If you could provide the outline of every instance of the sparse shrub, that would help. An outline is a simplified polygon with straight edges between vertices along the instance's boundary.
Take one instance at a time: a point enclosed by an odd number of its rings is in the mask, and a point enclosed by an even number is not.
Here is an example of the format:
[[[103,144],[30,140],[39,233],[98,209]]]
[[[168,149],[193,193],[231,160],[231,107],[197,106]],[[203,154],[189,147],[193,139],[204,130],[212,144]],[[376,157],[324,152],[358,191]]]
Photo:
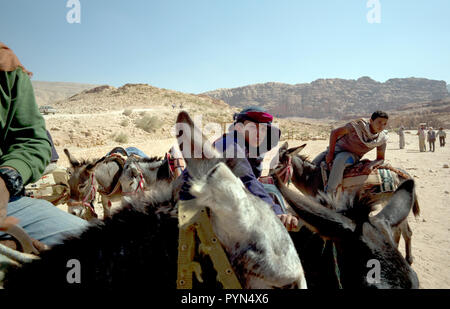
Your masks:
[[[126,109],[123,111],[123,115],[128,116],[130,116],[132,114],[133,110],[131,109]]]
[[[123,119],[120,123],[121,126],[125,127],[129,125],[129,121],[127,119]]]
[[[117,134],[114,138],[114,141],[118,143],[124,143],[128,142],[128,135],[122,132],[122,133]]]
[[[137,127],[145,131],[150,133],[160,128],[163,124],[163,123],[158,117],[149,115],[150,114],[145,113],[142,118],[138,119],[135,123]]]

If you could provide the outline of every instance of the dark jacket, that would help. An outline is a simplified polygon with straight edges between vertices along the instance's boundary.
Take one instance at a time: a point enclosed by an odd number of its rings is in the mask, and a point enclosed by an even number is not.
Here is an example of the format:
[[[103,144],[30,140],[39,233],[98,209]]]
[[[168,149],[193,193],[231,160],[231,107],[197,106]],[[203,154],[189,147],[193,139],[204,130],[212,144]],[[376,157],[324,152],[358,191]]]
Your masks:
[[[272,206],[273,211],[278,215],[284,213],[280,205],[274,203],[273,200],[265,190],[262,184],[256,179],[261,175],[262,169],[263,154],[255,158],[249,158],[249,151],[247,146],[242,147],[239,145],[245,145],[238,140],[238,136],[234,130],[223,136],[214,143],[215,148],[220,151],[223,152],[225,157],[235,157],[245,158],[248,160],[243,160],[241,167],[241,170],[245,171],[245,175],[240,178],[244,185],[251,193],[260,198]],[[194,197],[189,194],[189,186],[187,183],[190,177],[185,169],[182,175],[184,183],[180,192],[180,199],[184,200],[193,199]]]
[[[234,153],[234,157],[244,157],[248,160],[245,160],[242,167],[247,171],[245,176],[239,177],[249,191],[271,205],[276,215],[284,213],[280,205],[274,203],[273,200],[266,191],[263,186],[258,180],[262,173],[262,163],[265,153],[254,152],[259,156],[250,157],[249,153],[250,153],[248,145],[243,140],[239,140],[239,135],[235,130],[223,135],[223,136],[214,143],[215,148],[225,154],[228,150]]]
[[[49,163],[51,156],[51,145],[48,139],[45,126],[45,122],[38,109],[35,99],[34,93],[31,82],[27,74],[23,72],[20,67],[15,70],[10,72],[0,71],[0,166],[7,166],[15,168],[21,175],[24,185],[38,180]]]

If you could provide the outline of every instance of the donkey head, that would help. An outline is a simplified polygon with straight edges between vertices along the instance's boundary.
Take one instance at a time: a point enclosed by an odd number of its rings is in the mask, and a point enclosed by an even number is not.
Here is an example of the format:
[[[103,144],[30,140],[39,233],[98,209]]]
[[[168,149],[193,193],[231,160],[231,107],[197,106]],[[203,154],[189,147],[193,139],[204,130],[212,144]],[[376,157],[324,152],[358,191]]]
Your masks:
[[[95,184],[94,171],[97,165],[104,161],[104,157],[93,162],[87,161],[78,161],[71,155],[67,149],[64,149],[64,152],[68,158],[71,166],[68,170],[69,178],[68,182],[70,189],[70,197],[68,203],[70,213],[82,217],[91,216],[86,213],[86,205],[92,202],[95,198]]]
[[[155,157],[151,158],[139,158],[131,156],[126,161],[121,177],[119,178],[122,188],[122,193],[129,194],[137,193],[141,190],[147,190],[158,182],[162,181],[166,182],[170,180],[172,177],[168,160]]]
[[[270,206],[247,190],[239,177],[244,175],[242,165],[245,159],[224,159],[213,147],[199,129],[195,126],[187,113],[181,112],[177,119],[178,142],[185,161],[187,170],[191,178],[189,192],[196,200],[196,205],[208,207],[211,211],[211,220],[214,231],[229,257],[232,265],[243,286],[247,288],[295,287],[306,287],[301,264],[292,242],[286,230],[281,222],[275,215]]]
[[[401,184],[383,210],[375,216],[370,217],[371,207],[371,201],[360,199],[356,196],[353,200],[346,198],[336,203],[327,196],[323,195],[317,199],[322,203],[299,194],[287,188],[278,178],[278,185],[284,197],[297,213],[301,219],[311,231],[318,233],[323,238],[333,240],[337,250],[337,265],[340,269],[341,279],[343,287],[396,288],[418,288],[418,279],[416,274],[398,250],[392,235],[392,227],[396,226],[408,216],[414,200],[414,180],[408,180]]]
[[[298,147],[288,148],[288,142],[286,142],[279,148],[278,157],[278,163],[275,168],[270,170],[269,174],[277,173],[285,184],[289,180],[292,175],[292,170],[295,166],[296,171],[300,177],[303,173],[304,158],[297,155],[306,147],[306,143]]]

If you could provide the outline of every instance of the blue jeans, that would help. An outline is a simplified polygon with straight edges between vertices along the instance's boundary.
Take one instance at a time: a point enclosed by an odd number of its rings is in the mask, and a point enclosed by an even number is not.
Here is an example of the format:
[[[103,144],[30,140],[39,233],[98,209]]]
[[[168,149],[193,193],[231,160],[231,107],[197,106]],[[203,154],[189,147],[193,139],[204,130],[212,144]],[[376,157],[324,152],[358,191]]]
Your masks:
[[[354,164],[359,161],[359,157],[352,153],[348,152],[339,152],[335,153],[331,171],[328,180],[327,185],[324,190],[327,193],[335,193],[337,188],[342,181],[345,168]],[[319,166],[320,162],[324,160],[328,151],[325,151],[317,156],[312,162],[318,166]]]
[[[148,158],[148,157],[144,152],[139,149],[135,147],[127,147],[125,150],[127,154],[127,156],[131,156],[129,155],[134,154],[144,158]],[[106,155],[110,155],[111,153],[111,151],[106,154]]]
[[[131,154],[135,154],[139,156],[144,158],[148,158],[148,157],[144,152],[139,149],[135,147],[127,147],[126,150],[129,156]]]
[[[88,222],[80,218],[59,209],[49,202],[45,200],[26,197],[16,197],[9,200],[7,211],[7,216],[11,216],[20,220],[18,224],[33,238],[36,239],[49,246],[53,246],[62,242],[64,238],[70,235],[76,235],[82,232],[88,226]],[[0,239],[10,238],[10,236],[0,231]]]

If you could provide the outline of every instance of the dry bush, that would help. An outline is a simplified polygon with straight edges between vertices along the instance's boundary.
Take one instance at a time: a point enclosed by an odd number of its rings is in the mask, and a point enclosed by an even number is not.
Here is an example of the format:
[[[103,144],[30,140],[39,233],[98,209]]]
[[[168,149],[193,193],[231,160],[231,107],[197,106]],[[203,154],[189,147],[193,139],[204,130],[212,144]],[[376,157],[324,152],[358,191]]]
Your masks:
[[[130,116],[132,114],[133,110],[131,109],[126,109],[123,111],[123,115],[128,116]]]
[[[128,135],[124,133],[120,133],[116,135],[115,134],[114,140],[115,142],[120,143],[127,143],[128,141]]]
[[[163,125],[163,121],[157,118],[159,117],[148,115],[150,114],[145,113],[141,118],[135,121],[136,127],[137,127],[149,133],[150,133],[158,129]]]

